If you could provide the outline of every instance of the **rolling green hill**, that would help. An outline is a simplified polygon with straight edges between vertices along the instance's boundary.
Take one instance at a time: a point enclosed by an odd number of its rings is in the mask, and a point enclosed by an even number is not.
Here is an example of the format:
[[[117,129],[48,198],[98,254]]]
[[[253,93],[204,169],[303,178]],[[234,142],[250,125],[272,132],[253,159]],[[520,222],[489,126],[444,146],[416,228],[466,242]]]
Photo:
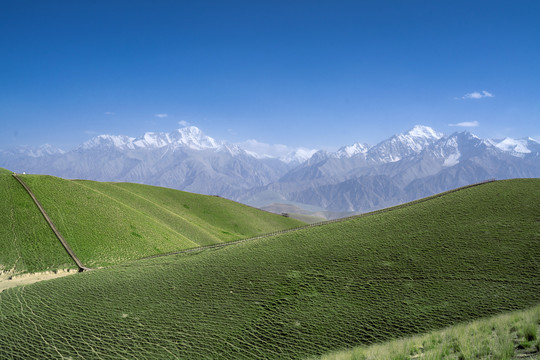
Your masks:
[[[130,358],[247,358],[304,358],[359,345],[379,342],[428,331],[506,311],[525,308],[540,303],[540,179],[528,179],[488,183],[379,213],[214,249],[206,249],[170,256],[136,261],[58,279],[6,290],[0,294],[0,358],[85,358],[107,359]]]
[[[532,308],[521,311],[515,311],[454,326],[428,333],[368,346],[358,347],[354,349],[327,354],[318,359],[325,360],[354,360],[408,359],[437,360],[472,359],[481,359],[485,360],[494,359],[504,360],[519,359],[538,359],[540,355],[540,304]]]
[[[10,172],[6,171],[0,174],[0,280],[2,275],[9,276],[18,273],[33,272],[63,268],[76,268],[75,264],[54,235],[30,197],[20,184],[12,177]]]
[[[36,196],[58,229],[85,266],[90,267],[106,266],[146,256],[235,240],[302,225],[300,221],[265,212],[221,198],[188,193],[164,188],[133,184],[106,183],[66,180],[50,176],[30,175],[20,175]],[[64,250],[56,244],[52,233],[28,195],[12,176],[0,175],[2,183],[7,184],[0,191],[4,192],[0,204],[7,213],[13,212],[13,216],[1,220],[4,233],[0,239],[0,247],[9,248],[10,255],[0,256],[0,263],[5,269],[15,267],[19,272],[36,271],[66,266]],[[31,242],[33,246],[39,246],[35,253],[24,252],[28,245],[12,246],[15,241],[19,244]],[[19,257],[33,266],[21,266],[16,262]],[[55,244],[53,249],[41,243],[43,238]],[[16,201],[25,205],[17,205]],[[32,235],[39,231],[39,235]]]

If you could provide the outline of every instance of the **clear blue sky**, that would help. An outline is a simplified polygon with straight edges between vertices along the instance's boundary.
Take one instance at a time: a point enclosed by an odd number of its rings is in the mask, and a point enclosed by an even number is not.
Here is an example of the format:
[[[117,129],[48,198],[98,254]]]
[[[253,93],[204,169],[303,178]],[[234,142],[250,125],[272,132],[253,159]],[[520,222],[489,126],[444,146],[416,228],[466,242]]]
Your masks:
[[[418,124],[424,124],[446,133],[467,129],[482,137],[540,137],[540,0],[467,0],[279,1],[100,1],[18,1],[3,1],[0,10],[0,146],[53,144],[66,150],[100,133],[140,136],[147,131],[172,131],[187,123],[197,126],[214,138],[237,142],[253,139],[266,143],[317,148],[332,148],[360,141],[373,143]],[[464,123],[475,127],[448,126]]]

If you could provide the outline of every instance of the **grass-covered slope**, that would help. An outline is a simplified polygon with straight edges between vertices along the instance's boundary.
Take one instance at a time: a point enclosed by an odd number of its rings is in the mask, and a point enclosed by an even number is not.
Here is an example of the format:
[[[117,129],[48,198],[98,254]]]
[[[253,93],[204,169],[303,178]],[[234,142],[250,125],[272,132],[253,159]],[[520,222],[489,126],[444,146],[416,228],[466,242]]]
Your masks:
[[[332,353],[322,356],[320,360],[361,360],[404,359],[441,360],[470,359],[481,359],[485,360],[494,359],[502,360],[521,359],[538,359],[540,355],[540,304],[527,310],[511,312],[454,326],[429,333],[368,346],[362,346],[351,350]]]
[[[124,358],[301,358],[424,332],[500,312],[532,306],[540,301],[540,179],[493,182],[373,215],[223,247],[140,261],[4,291],[0,295],[0,358],[51,358],[58,357],[113,359]]]
[[[302,225],[302,222],[258,210],[221,198],[194,194],[163,188],[132,184],[101,183],[89,181],[72,181],[49,176],[29,175],[20,175],[37,197],[60,232],[85,266],[90,267],[104,266],[156,254],[229,241]],[[11,176],[1,175],[12,184],[7,193],[15,192],[26,201],[31,211],[38,210],[24,190]],[[8,229],[12,221],[27,229],[32,230],[36,224],[41,225],[44,221],[37,223],[35,219],[19,216],[12,220],[4,219]],[[8,237],[1,237],[1,246],[8,246],[13,241]],[[46,255],[43,259],[44,263],[57,264]],[[11,206],[4,204],[5,200],[0,200],[1,206]],[[16,247],[11,251],[18,251]]]
[[[40,212],[26,192],[8,170],[0,173],[0,280],[4,277],[8,277],[18,273],[31,272],[64,268],[75,268],[75,265],[51,230]]]

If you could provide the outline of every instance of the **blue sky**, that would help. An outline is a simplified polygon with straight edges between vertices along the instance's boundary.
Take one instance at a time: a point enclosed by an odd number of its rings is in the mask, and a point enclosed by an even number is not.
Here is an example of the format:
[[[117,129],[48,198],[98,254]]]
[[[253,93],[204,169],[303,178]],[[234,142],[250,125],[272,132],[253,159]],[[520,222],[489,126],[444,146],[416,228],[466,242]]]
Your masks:
[[[66,150],[100,133],[140,136],[147,131],[171,131],[185,124],[195,125],[214,138],[236,142],[254,139],[262,143],[330,149],[360,141],[372,144],[421,123],[446,133],[468,130],[482,137],[540,137],[540,0],[481,1],[475,0],[279,1],[29,1],[3,1],[0,13],[0,149],[16,145],[40,145],[46,142]]]

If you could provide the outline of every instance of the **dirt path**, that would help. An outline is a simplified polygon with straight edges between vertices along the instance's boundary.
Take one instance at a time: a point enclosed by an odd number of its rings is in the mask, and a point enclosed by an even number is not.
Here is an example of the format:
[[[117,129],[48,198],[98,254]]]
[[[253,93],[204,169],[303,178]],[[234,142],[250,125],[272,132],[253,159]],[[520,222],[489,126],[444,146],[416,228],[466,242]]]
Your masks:
[[[26,274],[11,277],[6,275],[4,276],[0,275],[0,293],[6,289],[22,285],[26,285],[45,280],[48,280],[75,274],[78,272],[76,269],[66,270],[50,271],[38,273]]]
[[[66,241],[57,229],[48,215],[29,187],[27,185],[17,174],[13,174],[13,177],[21,184],[31,197],[36,205],[55,234],[68,253],[74,261],[78,267],[80,271],[90,270],[89,268],[85,267],[75,254]]]

